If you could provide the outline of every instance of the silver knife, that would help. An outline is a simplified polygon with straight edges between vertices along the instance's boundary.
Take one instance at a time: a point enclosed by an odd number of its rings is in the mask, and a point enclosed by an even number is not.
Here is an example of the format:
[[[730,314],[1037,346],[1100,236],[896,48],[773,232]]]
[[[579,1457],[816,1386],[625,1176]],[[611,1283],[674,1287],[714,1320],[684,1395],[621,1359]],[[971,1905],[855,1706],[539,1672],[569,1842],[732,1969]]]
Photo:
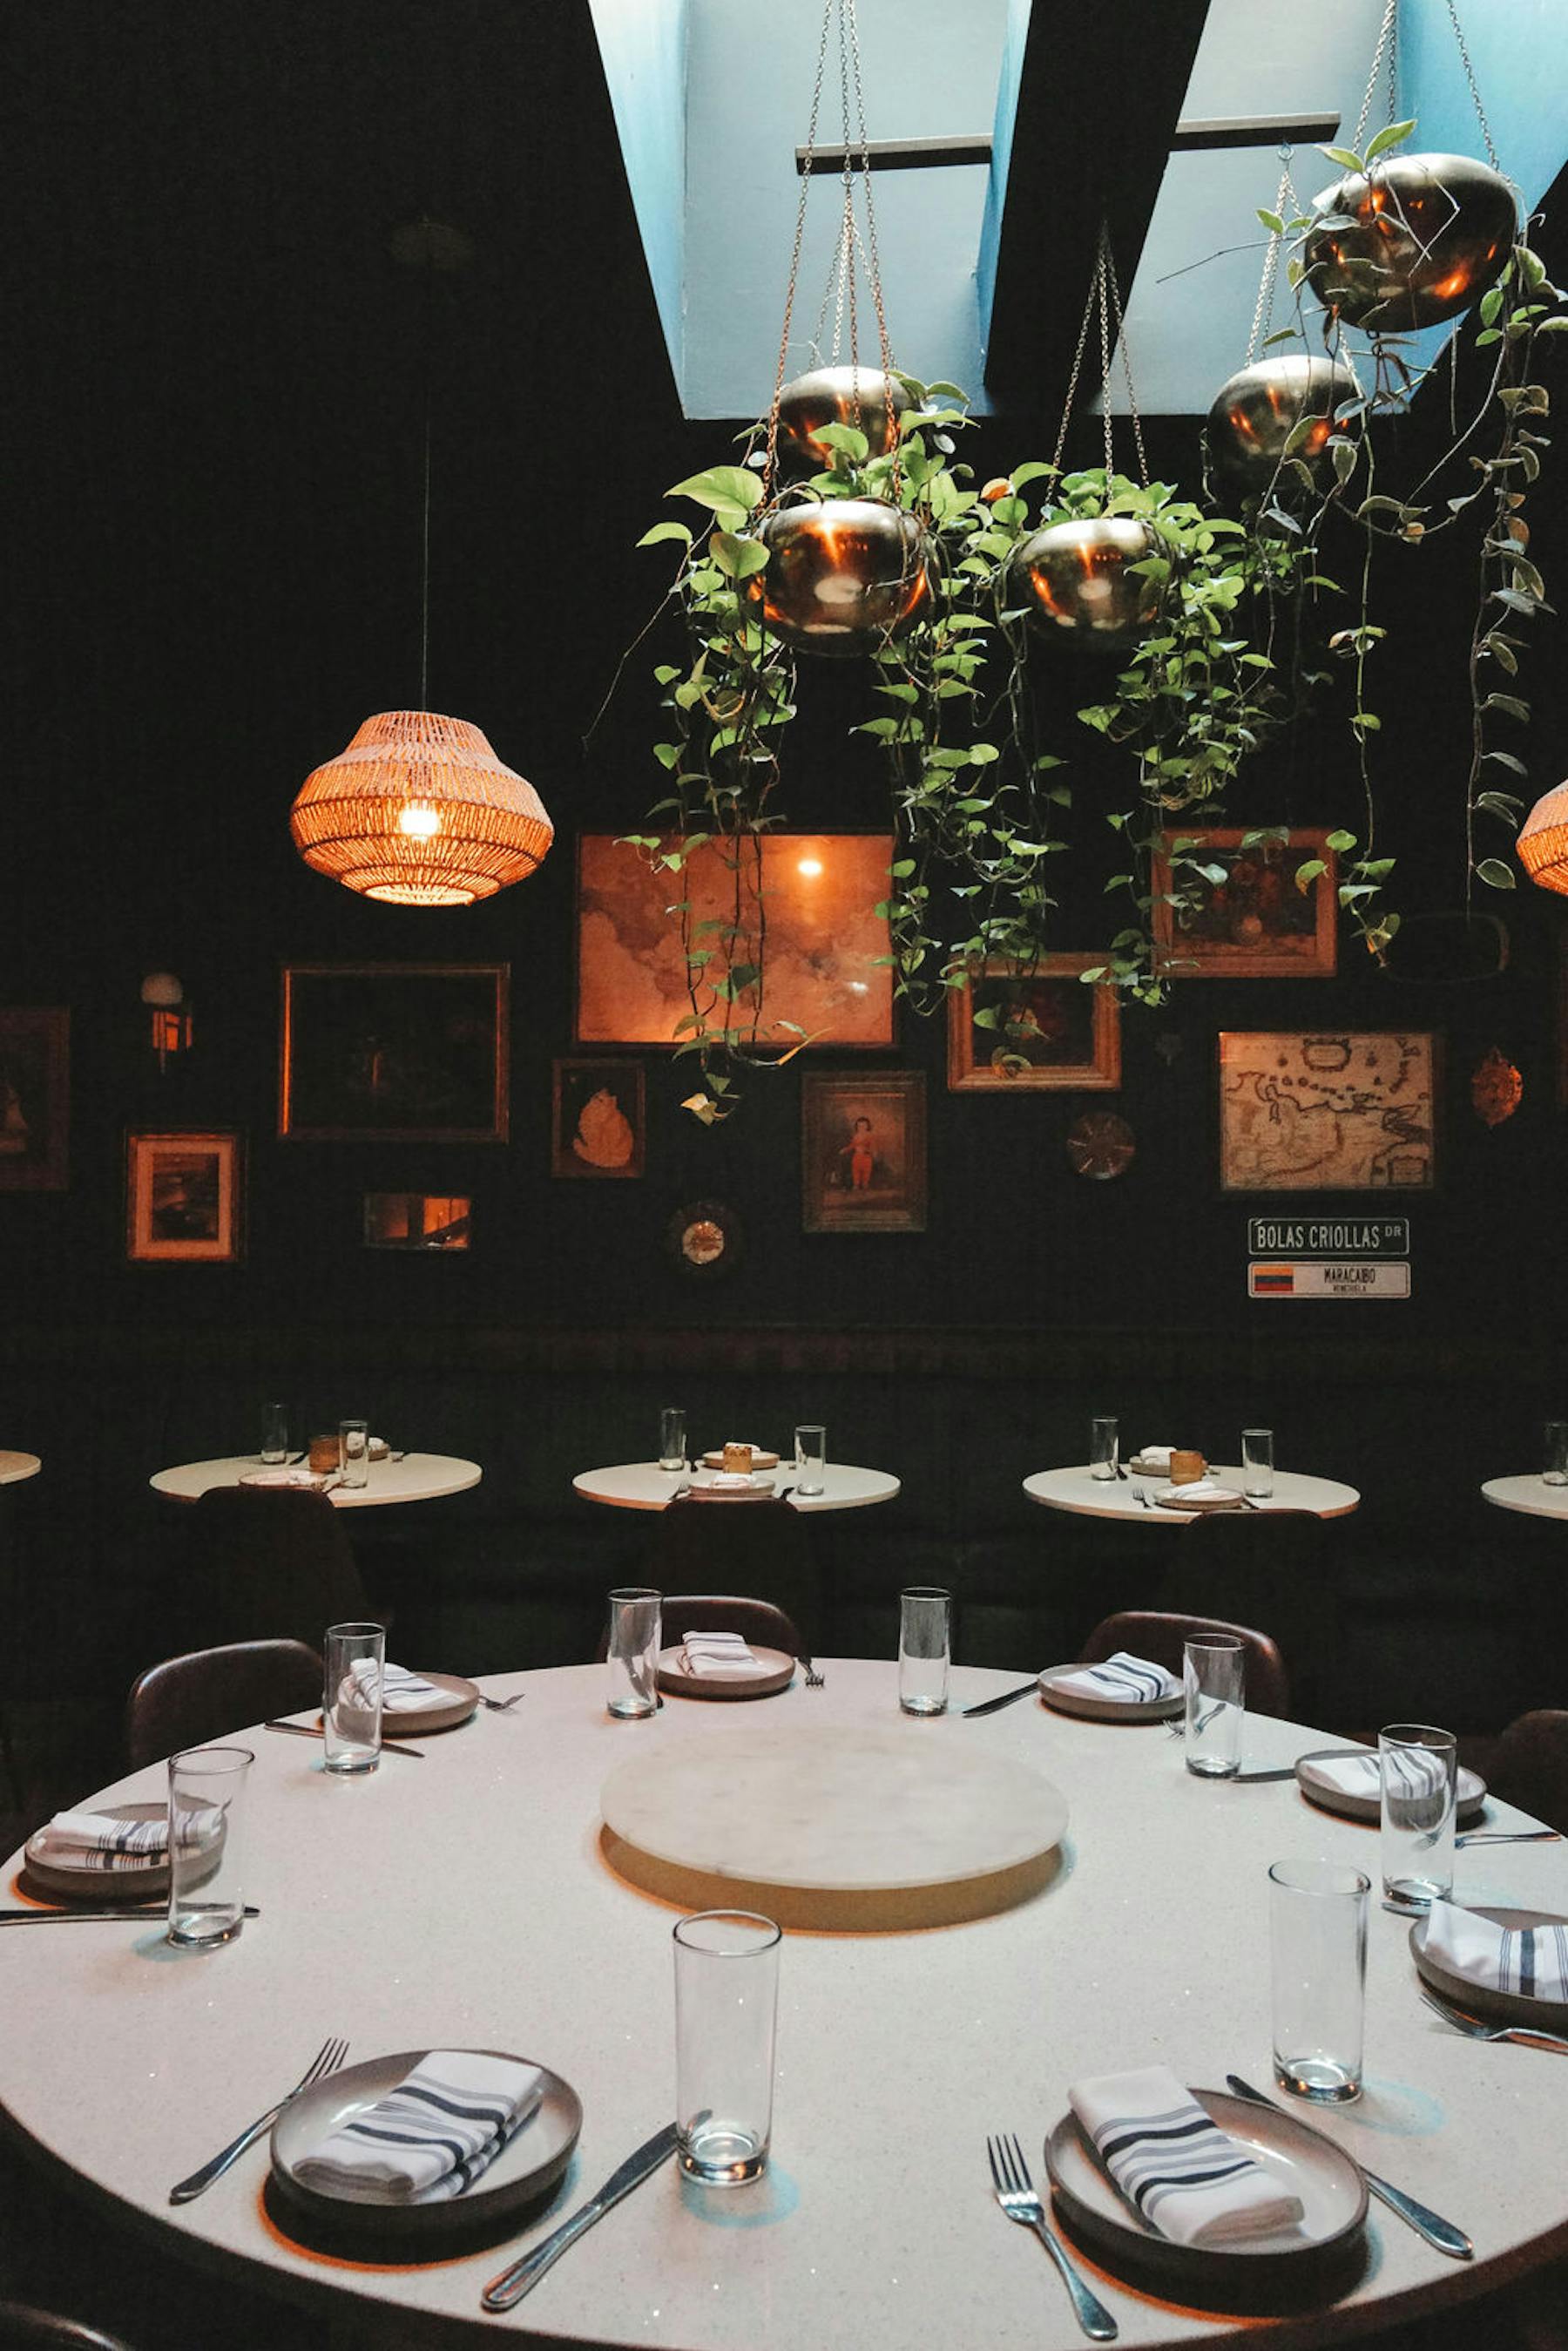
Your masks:
[[[0,1908],[0,1927],[21,1923],[95,1922],[125,1922],[165,1917],[167,1911],[167,1902],[153,1907],[129,1905],[104,1909]],[[259,1907],[245,1906],[243,1915],[248,1918],[260,1917]]]
[[[1001,1695],[961,1709],[961,1718],[970,1718],[988,1715],[1005,1708],[1033,1694],[1037,1694],[1039,1686],[1037,1681],[1031,1681]]]
[[[1362,2166],[1358,2166],[1369,2189],[1437,2250],[1457,2260],[1469,2261],[1475,2256],[1471,2241],[1461,2231],[1412,2197]],[[1239,2096],[1282,2113],[1290,2112],[1276,2100],[1271,2099],[1231,2073],[1226,2076],[1230,2088]]]
[[[610,2175],[599,2190],[538,2246],[492,2280],[482,2293],[482,2306],[490,2311],[505,2311],[516,2305],[556,2259],[618,2201],[655,2171],[675,2151],[679,2126],[672,2122],[649,2139]]]

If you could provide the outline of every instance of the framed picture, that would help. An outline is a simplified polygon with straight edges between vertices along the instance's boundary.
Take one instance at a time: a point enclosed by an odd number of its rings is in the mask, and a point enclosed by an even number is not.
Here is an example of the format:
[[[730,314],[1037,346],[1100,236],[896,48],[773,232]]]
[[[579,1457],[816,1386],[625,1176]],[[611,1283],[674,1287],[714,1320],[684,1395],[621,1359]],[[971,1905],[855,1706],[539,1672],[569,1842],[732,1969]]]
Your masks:
[[[680,871],[654,870],[642,852],[608,835],[585,834],[578,841],[575,1038],[578,1045],[675,1046],[688,1031],[692,1012],[681,926],[670,909],[688,904],[693,949],[705,956],[700,992],[705,1004],[716,987],[761,966],[760,983],[739,985],[732,1003],[719,998],[712,1019],[756,1028],[760,1040],[793,1045],[797,1029],[816,1047],[888,1049],[894,1044],[894,1003],[888,922],[874,910],[887,900],[894,851],[891,834],[775,834],[748,838],[734,852],[713,842],[698,849]]]
[[[67,1184],[68,1121],[69,1012],[64,1008],[0,1008],[0,1191],[65,1189]]]
[[[948,1086],[950,1091],[1030,1089],[1115,1090],[1121,1082],[1120,1008],[1114,984],[1084,984],[1080,973],[1106,963],[1105,954],[1075,953],[1047,956],[1030,967],[994,959],[948,993]]]
[[[636,1178],[644,1175],[646,1130],[645,1080],[642,1066],[628,1061],[556,1060],[553,1066],[552,1175],[564,1177]]]
[[[803,1081],[803,1228],[808,1232],[923,1231],[926,1225],[927,1195],[925,1078],[918,1072],[889,1072],[863,1078],[848,1074],[806,1075]]]
[[[1225,1192],[1363,1192],[1420,1191],[1433,1189],[1437,1057],[1431,1033],[1328,1031],[1293,1032],[1221,1032],[1219,1040],[1220,1182]]]
[[[363,1235],[365,1247],[449,1254],[466,1252],[471,1248],[472,1204],[468,1196],[431,1196],[419,1193],[379,1192],[363,1196]]]
[[[132,1131],[127,1136],[127,1252],[132,1261],[152,1263],[236,1263],[243,1257],[243,1137],[235,1132],[164,1133]]]
[[[1153,934],[1156,974],[1171,977],[1333,977],[1336,970],[1337,862],[1324,830],[1303,830],[1252,841],[1241,829],[1167,830],[1152,862]],[[1303,865],[1322,860],[1325,869],[1302,890],[1294,878]]]
[[[286,966],[282,977],[279,1134],[287,1139],[498,1143],[507,1138],[507,1029],[509,967],[503,965],[301,965]]]

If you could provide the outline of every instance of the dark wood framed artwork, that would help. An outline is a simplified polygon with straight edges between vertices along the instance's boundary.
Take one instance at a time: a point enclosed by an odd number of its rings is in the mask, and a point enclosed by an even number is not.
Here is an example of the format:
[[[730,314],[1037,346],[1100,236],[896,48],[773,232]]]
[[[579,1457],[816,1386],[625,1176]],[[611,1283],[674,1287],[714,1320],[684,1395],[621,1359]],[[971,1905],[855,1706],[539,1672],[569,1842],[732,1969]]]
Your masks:
[[[949,992],[947,1080],[949,1091],[1116,1090],[1121,1083],[1120,1007],[1114,984],[1083,982],[1082,972],[1106,965],[1106,954],[1066,953],[1046,956],[1029,967],[992,958],[981,974],[969,975]]]
[[[293,964],[282,975],[279,1134],[287,1139],[495,1143],[506,1141],[509,966],[503,964]]]
[[[363,1241],[368,1248],[449,1255],[468,1252],[472,1242],[472,1199],[466,1196],[443,1196],[401,1192],[372,1192],[363,1196]]]
[[[64,1008],[0,1008],[0,1191],[59,1190],[67,1187],[69,1098],[69,1012]]]
[[[887,833],[779,833],[749,838],[736,855],[714,843],[698,849],[680,872],[654,869],[645,853],[608,834],[583,834],[578,842],[576,940],[575,1041],[580,1046],[674,1047],[688,1032],[692,1009],[680,921],[669,910],[680,904],[691,904],[695,948],[711,958],[702,968],[709,984],[760,962],[761,987],[739,993],[731,1025],[756,1023],[760,1040],[786,1049],[798,1042],[797,1028],[815,1048],[888,1050],[896,1040],[888,921],[875,910],[888,900],[893,839]],[[720,925],[739,925],[740,938],[725,943]]]
[[[802,1081],[803,1228],[805,1232],[917,1232],[925,1230],[927,1215],[926,1089],[922,1072],[894,1071],[877,1074],[806,1074]]]
[[[553,1063],[551,1174],[558,1177],[598,1179],[639,1178],[644,1174],[646,1145],[646,1091],[643,1066],[628,1060],[559,1060]]]
[[[1165,831],[1152,863],[1154,970],[1171,978],[1280,977],[1333,977],[1337,970],[1337,860],[1324,830],[1292,830],[1284,839],[1252,840],[1241,829],[1195,827]],[[1326,869],[1301,889],[1294,879],[1303,865],[1321,860]]]
[[[236,1132],[154,1132],[135,1129],[126,1138],[127,1257],[138,1263],[236,1263],[244,1255],[244,1137]]]
[[[1438,1073],[1438,1040],[1431,1032],[1312,1031],[1220,1032],[1219,1042],[1220,1188],[1229,1193],[1430,1191],[1435,1186],[1435,1131]]]

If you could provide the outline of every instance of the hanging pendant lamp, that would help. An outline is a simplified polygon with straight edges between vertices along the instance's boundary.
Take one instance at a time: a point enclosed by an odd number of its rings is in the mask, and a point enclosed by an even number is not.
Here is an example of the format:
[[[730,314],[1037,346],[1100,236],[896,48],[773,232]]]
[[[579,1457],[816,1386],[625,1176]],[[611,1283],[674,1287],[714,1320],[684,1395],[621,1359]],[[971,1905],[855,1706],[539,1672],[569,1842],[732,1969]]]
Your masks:
[[[1531,877],[1541,887],[1568,895],[1568,780],[1545,794],[1536,804],[1521,828],[1518,842],[1518,855]]]

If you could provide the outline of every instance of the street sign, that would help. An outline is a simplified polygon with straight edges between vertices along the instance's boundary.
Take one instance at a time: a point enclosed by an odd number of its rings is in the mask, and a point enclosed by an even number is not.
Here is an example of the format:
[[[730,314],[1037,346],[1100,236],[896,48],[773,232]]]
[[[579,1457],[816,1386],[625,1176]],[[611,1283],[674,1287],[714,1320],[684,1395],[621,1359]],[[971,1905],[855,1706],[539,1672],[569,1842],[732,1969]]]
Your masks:
[[[1364,1300],[1407,1299],[1410,1296],[1410,1267],[1407,1261],[1381,1263],[1366,1259],[1340,1259],[1336,1260],[1252,1261],[1248,1268],[1249,1296],[1254,1299],[1269,1298]]]
[[[1282,1215],[1251,1217],[1249,1220],[1249,1252],[1253,1258],[1272,1254],[1293,1257],[1349,1257],[1403,1258],[1409,1254],[1409,1221],[1404,1217],[1369,1217],[1341,1213],[1303,1218]]]

